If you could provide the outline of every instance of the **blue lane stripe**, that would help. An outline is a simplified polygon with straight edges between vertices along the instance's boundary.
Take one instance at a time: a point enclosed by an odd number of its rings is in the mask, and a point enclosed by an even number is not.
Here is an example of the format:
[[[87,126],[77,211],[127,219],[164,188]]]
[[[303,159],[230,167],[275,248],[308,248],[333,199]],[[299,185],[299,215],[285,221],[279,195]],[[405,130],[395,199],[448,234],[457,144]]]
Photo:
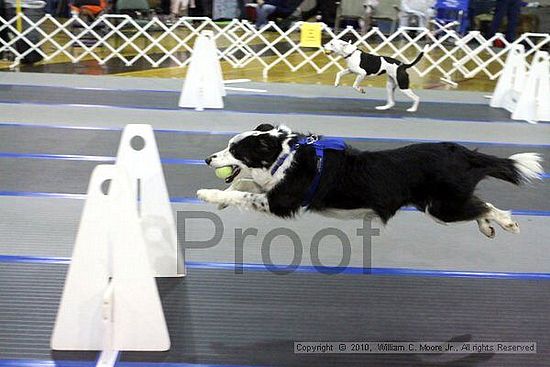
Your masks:
[[[22,153],[0,152],[0,158],[34,159],[55,160],[83,161],[106,162],[116,162],[116,157],[103,156],[83,155],[50,154],[34,153]],[[205,165],[204,160],[179,158],[161,158],[161,163],[167,164],[186,165]]]
[[[203,201],[197,198],[193,197],[170,197],[170,202],[174,203],[178,203],[197,204],[205,204]]]
[[[325,135],[329,138],[340,138],[348,141],[399,142],[409,142],[413,143],[450,141],[461,144],[479,145],[500,146],[528,147],[541,148],[550,148],[550,144],[515,143],[505,142],[468,141],[454,140],[440,140],[428,139],[406,138],[389,138],[367,137],[349,137],[333,136]],[[122,128],[110,127],[69,126],[67,125],[50,125],[31,123],[0,122],[0,127],[16,127],[39,128],[64,129],[83,130],[117,131],[118,132],[122,131]],[[159,129],[153,129],[157,133],[177,134],[186,135],[217,135],[230,137],[240,133],[235,131],[218,131],[196,130]]]
[[[206,164],[204,160],[198,159],[194,159],[174,158],[161,158],[161,163],[167,164],[184,165],[204,165],[206,168]]]
[[[513,215],[524,216],[550,216],[550,211],[538,210],[530,210],[512,209],[511,212]],[[417,208],[411,207],[403,207],[398,210],[401,211],[420,212]]]
[[[407,268],[372,268],[350,267],[337,267],[321,266],[317,267],[310,265],[301,265],[293,268],[293,271],[303,273],[343,274],[348,275],[381,275],[404,276],[441,277],[495,278],[506,279],[529,279],[550,280],[550,273],[500,272],[472,271],[446,270],[415,269]],[[275,272],[286,269],[286,265],[268,265],[253,263],[236,264],[232,263],[208,262],[185,262],[188,269],[222,270],[235,271],[238,267],[244,271],[261,272],[271,271]],[[0,255],[0,263],[29,263],[52,264],[70,264],[70,258],[64,257],[42,257],[10,255]]]
[[[7,158],[30,159],[59,160],[71,160],[84,161],[107,162],[115,162],[115,157],[102,156],[82,155],[53,154],[31,153],[20,153],[4,152],[0,152],[0,158]]]
[[[543,217],[550,216],[550,211],[541,211],[521,210],[511,210],[511,211],[513,215],[522,216],[541,216]]]
[[[6,86],[7,87],[14,87],[47,88],[63,89],[76,90],[82,90],[103,91],[126,92],[133,92],[156,93],[175,93],[179,94],[182,92],[180,91],[168,89],[164,90],[147,89],[129,88],[128,89],[120,88],[91,87],[62,86],[52,85],[26,84],[14,84],[0,83],[0,87]],[[182,78],[182,85],[184,80]],[[474,102],[470,104],[475,104]]]
[[[61,193],[39,192],[12,191],[0,191],[0,196],[28,197],[37,197],[52,198],[75,199],[83,200],[86,199],[86,194],[81,194]]]
[[[0,360],[0,367],[95,367],[97,362],[95,361],[57,360],[42,360],[20,359],[7,359],[5,360]],[[253,366],[235,365],[223,365],[203,364],[187,363],[165,362],[133,362],[117,361],[115,366],[120,367],[151,367],[149,366],[158,367],[251,367]]]
[[[438,140],[430,139],[408,138],[387,138],[365,137],[343,137],[342,139],[351,141],[366,142],[395,142],[399,143],[403,142],[412,143],[427,143],[448,142],[452,142],[460,144],[476,145],[497,146],[523,147],[542,148],[550,148],[550,144],[543,144],[521,143],[499,142],[473,141],[451,140]],[[326,136],[332,138],[342,138],[338,137]]]
[[[101,156],[79,155],[48,154],[36,153],[22,153],[0,152],[0,158],[30,159],[58,160],[79,161],[109,162],[116,162],[116,157]],[[179,158],[161,158],[161,163],[165,164],[184,165],[205,165],[204,160]],[[544,173],[541,178],[547,179],[550,178],[550,174]]]
[[[77,199],[82,200],[86,199],[86,194],[57,193],[43,192],[32,192],[10,191],[0,191],[0,196],[13,197],[26,197],[49,198]],[[542,217],[550,216],[550,211],[540,210],[533,210],[511,209],[512,214],[520,216],[544,216]],[[194,197],[180,197],[174,196],[170,198],[170,202],[175,203],[200,204],[205,204],[204,202]],[[399,210],[402,211],[414,211],[418,212],[418,209],[411,207],[404,207]]]
[[[122,128],[112,127],[108,127],[96,126],[98,127],[90,126],[83,126],[61,125],[55,125],[32,123],[10,122],[0,122],[0,127],[18,127],[41,128],[65,129],[78,130],[88,130],[111,131],[122,131]]]
[[[366,137],[348,137],[326,136],[332,138],[340,138],[351,141],[366,142],[395,142],[399,143],[403,142],[412,143],[427,143],[448,142],[452,142],[460,144],[476,145],[497,146],[524,147],[541,148],[550,148],[550,144],[543,144],[521,143],[499,142],[475,141],[451,140],[437,140],[431,139],[409,138],[388,138]]]
[[[223,113],[248,114],[275,115],[318,116],[341,116],[353,118],[374,118],[397,119],[408,119],[415,117],[403,114],[405,113],[387,114],[381,115],[376,113],[348,114],[344,112],[287,112],[267,111],[241,110],[234,110],[224,109]],[[176,111],[185,112],[185,110],[179,107],[153,107],[126,105],[128,106],[94,104],[74,103],[65,103],[29,101],[14,101],[0,100],[0,104],[23,105],[52,106],[85,107],[113,109],[124,109],[160,111]],[[486,123],[491,124],[496,123],[519,124],[526,124],[522,121],[508,120],[476,120],[476,121],[442,117],[424,117],[417,117],[425,120],[448,121],[462,123]],[[550,124],[550,122],[539,121],[539,124]]]
[[[70,264],[70,258],[66,257],[53,257],[31,256],[7,255],[0,255],[0,263],[30,263],[53,264]]]

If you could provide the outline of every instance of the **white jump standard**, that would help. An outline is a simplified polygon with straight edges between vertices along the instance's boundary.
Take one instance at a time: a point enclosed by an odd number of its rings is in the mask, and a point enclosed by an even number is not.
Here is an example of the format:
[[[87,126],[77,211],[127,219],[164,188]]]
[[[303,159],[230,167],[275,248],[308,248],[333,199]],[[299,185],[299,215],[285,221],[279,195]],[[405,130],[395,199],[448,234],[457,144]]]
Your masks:
[[[156,282],[154,277],[180,277],[185,275],[184,258],[177,246],[176,227],[152,125],[129,124],[123,130],[115,165],[98,165],[92,173],[80,224],[66,281],[51,339],[51,348],[57,350],[102,351],[95,367],[113,367],[120,351],[166,351],[170,349],[170,339]]]
[[[387,102],[385,105],[376,107],[377,110],[386,110],[392,108],[395,104],[394,94],[397,87],[406,95],[413,100],[413,105],[406,111],[411,112],[417,111],[420,99],[410,88],[409,76],[406,70],[418,63],[429,46],[427,44],[424,48],[411,63],[407,64],[391,57],[374,55],[361,51],[354,45],[339,39],[334,39],[323,46],[324,52],[328,54],[333,52],[346,60],[347,68],[337,73],[334,85],[339,86],[341,77],[350,73],[356,74],[356,78],[353,84],[353,88],[361,93],[365,93],[365,89],[358,86],[365,77],[372,77],[382,75],[386,73],[388,77],[386,86],[387,92]]]

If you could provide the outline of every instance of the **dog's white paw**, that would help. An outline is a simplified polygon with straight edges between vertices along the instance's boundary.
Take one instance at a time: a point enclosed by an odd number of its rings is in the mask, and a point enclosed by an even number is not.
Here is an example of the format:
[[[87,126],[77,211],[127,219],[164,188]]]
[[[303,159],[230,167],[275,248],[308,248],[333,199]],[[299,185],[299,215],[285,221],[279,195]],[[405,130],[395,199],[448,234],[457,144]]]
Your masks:
[[[341,84],[339,82],[335,82],[334,85],[334,87],[337,87]]]
[[[487,226],[485,227],[480,227],[480,231],[487,237],[491,239],[495,238],[496,232],[493,226]]]
[[[513,222],[511,219],[510,221],[501,225],[502,228],[507,231],[512,233],[519,234],[520,232],[519,224],[517,222]]]
[[[386,104],[388,105],[379,106],[375,106],[376,110],[387,110],[393,107],[395,105],[393,104]]]
[[[215,189],[201,189],[197,191],[197,197],[201,200],[205,201],[205,202],[222,204],[223,191]]]
[[[489,220],[485,218],[482,218],[477,220],[480,232],[484,234],[488,238],[492,239],[495,237],[496,233],[495,229],[491,224],[490,220]]]
[[[418,108],[418,107],[419,106],[415,105],[411,107],[406,110],[408,112],[416,112]]]

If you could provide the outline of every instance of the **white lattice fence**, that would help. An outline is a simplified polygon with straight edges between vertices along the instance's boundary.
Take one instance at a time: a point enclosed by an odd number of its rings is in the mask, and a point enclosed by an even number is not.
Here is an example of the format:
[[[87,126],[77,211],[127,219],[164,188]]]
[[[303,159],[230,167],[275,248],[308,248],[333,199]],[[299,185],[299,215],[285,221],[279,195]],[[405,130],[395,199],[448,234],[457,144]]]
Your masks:
[[[342,69],[341,58],[325,55],[321,49],[302,48],[299,43],[301,22],[296,23],[285,31],[272,22],[257,31],[251,23],[234,20],[224,26],[219,26],[207,17],[188,17],[180,19],[170,27],[157,18],[144,22],[121,15],[104,15],[89,25],[76,17],[62,21],[48,15],[34,21],[23,14],[8,20],[0,18],[0,32],[5,29],[12,35],[9,40],[0,40],[0,51],[9,51],[15,55],[15,60],[11,66],[16,67],[27,54],[37,51],[46,61],[62,58],[75,63],[83,60],[94,59],[100,64],[117,59],[129,67],[139,61],[155,67],[168,63],[179,66],[187,66],[195,38],[202,30],[212,30],[219,48],[218,57],[235,68],[243,68],[254,62],[261,63],[265,77],[272,68],[283,65],[293,72],[309,67],[319,74],[331,68]],[[323,36],[326,41],[332,38],[351,39],[359,47],[369,52],[387,55],[410,62],[426,43],[430,45],[424,61],[413,68],[421,77],[433,72],[446,79],[457,78],[470,78],[483,74],[493,80],[500,75],[506,57],[512,46],[499,34],[487,40],[477,30],[460,37],[450,26],[444,27],[434,23],[431,30],[423,28],[401,28],[391,35],[385,35],[375,27],[363,36],[350,26],[337,34],[323,24]],[[528,56],[543,48],[550,47],[550,35],[526,33],[513,43],[525,44]],[[505,48],[492,48],[493,41],[498,38],[504,42]],[[18,17],[22,20],[23,30],[19,33],[16,26]],[[18,51],[17,43],[24,43],[29,47],[24,51]]]

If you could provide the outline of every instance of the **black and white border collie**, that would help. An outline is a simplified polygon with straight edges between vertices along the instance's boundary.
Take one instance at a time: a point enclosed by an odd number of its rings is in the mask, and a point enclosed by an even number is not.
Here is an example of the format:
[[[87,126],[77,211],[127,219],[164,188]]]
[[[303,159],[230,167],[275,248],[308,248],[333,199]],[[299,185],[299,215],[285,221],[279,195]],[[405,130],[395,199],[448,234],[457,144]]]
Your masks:
[[[417,111],[420,99],[410,88],[410,82],[408,73],[408,69],[418,63],[429,47],[427,44],[424,48],[411,63],[407,64],[400,61],[392,57],[375,55],[363,52],[354,45],[339,39],[334,39],[324,45],[323,49],[326,54],[334,53],[344,58],[346,62],[347,67],[336,74],[334,85],[339,86],[341,77],[350,73],[356,74],[356,78],[353,84],[353,88],[361,93],[365,93],[365,89],[358,86],[365,77],[380,76],[378,75],[387,74],[387,81],[386,85],[387,95],[387,101],[385,105],[376,107],[377,110],[386,110],[392,108],[395,104],[394,94],[397,87],[406,95],[413,100],[413,105],[406,111],[411,112]]]
[[[232,185],[227,190],[203,189],[197,191],[198,197],[204,201],[217,204],[221,207],[232,206],[263,212],[286,218],[293,217],[303,210],[341,218],[360,218],[366,215],[377,216],[385,223],[403,206],[413,206],[431,216],[441,223],[476,220],[481,232],[491,239],[495,236],[493,221],[509,232],[519,233],[519,226],[512,218],[510,212],[501,210],[474,195],[475,186],[486,177],[494,177],[516,185],[536,179],[540,179],[543,172],[541,165],[542,158],[534,153],[518,153],[506,159],[484,154],[451,142],[415,144],[396,149],[379,151],[360,151],[344,144],[340,146],[323,146],[324,138],[313,135],[306,135],[294,132],[284,125],[276,127],[268,124],[261,124],[254,130],[239,134],[230,139],[227,148],[208,157],[205,163],[214,168],[232,166],[232,174],[225,180]]]

